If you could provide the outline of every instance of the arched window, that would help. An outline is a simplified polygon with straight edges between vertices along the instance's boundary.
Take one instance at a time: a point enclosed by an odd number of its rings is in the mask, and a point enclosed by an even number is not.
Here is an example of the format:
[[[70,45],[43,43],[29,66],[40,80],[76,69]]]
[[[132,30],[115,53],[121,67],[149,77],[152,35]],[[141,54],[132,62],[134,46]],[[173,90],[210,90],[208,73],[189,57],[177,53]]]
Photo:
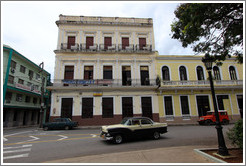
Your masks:
[[[196,69],[197,75],[197,79],[200,80],[204,80],[204,77],[203,68],[200,66],[199,65]]]
[[[187,80],[187,77],[186,68],[183,66],[182,65],[179,69],[180,76],[180,80],[183,81],[183,80]]]
[[[213,69],[214,76],[214,80],[221,80],[219,68],[216,66],[214,66]]]
[[[230,76],[231,80],[237,80],[237,77],[235,68],[232,66],[230,66],[229,69]]]
[[[170,80],[169,68],[167,66],[163,66],[162,69],[162,76],[163,80],[168,81]]]

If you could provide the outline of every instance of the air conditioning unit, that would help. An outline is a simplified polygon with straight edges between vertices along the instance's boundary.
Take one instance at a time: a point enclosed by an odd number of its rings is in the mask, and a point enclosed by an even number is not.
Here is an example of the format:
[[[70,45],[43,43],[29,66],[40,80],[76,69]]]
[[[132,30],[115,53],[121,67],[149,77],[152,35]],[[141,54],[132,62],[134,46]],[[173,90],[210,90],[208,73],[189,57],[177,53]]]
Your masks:
[[[31,91],[35,90],[34,89],[34,85],[31,85]]]
[[[22,97],[17,97],[17,101],[22,102]]]
[[[11,68],[11,73],[15,73],[15,69]]]

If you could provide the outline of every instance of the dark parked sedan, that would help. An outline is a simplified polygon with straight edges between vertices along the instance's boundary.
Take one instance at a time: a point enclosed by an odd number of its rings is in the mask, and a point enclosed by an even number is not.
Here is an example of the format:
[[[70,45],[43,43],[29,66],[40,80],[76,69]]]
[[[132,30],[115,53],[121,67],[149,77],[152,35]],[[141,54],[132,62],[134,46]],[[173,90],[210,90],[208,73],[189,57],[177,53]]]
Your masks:
[[[50,122],[43,124],[43,130],[56,129],[64,129],[66,130],[71,129],[78,126],[78,122],[73,121],[69,118],[57,118],[52,121],[54,122]]]

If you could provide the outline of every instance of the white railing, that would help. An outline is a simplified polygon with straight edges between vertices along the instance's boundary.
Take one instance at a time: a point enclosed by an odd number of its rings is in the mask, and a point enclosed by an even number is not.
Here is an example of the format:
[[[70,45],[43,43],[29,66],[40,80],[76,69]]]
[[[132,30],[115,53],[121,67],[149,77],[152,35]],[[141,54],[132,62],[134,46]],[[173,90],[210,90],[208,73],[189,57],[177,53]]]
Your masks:
[[[200,86],[204,85],[209,86],[210,84],[209,80],[194,80],[188,81],[190,80],[184,81],[167,81],[163,80],[161,86],[197,86],[202,85]],[[214,80],[214,85],[243,85],[243,80]]]
[[[80,86],[80,87],[85,86],[93,87],[98,86],[107,86],[111,87],[128,86],[134,87],[145,86],[157,86],[156,84],[156,80],[154,79],[147,79],[143,80],[137,79],[128,79],[123,81],[122,79],[101,79],[85,80],[81,79],[65,80],[55,79],[53,85],[53,87],[67,86],[71,87],[75,87]]]

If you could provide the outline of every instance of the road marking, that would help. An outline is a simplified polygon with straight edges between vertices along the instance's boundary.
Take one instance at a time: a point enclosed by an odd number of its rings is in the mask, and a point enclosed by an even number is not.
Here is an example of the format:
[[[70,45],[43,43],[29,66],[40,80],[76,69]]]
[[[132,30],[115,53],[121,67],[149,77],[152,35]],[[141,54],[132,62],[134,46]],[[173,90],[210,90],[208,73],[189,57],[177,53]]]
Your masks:
[[[8,141],[8,138],[7,140],[4,136],[3,139],[4,143],[6,141]]]
[[[31,147],[32,145],[33,144],[28,144],[26,145],[19,146],[13,147],[3,147],[3,150],[9,149],[13,149],[22,148]]]
[[[28,152],[27,154],[22,154],[18,155],[10,156],[3,157],[4,160],[8,159],[19,158],[24,157],[28,157],[29,156]]]
[[[32,138],[33,138],[33,139],[21,142],[17,142],[20,143],[24,143],[34,141],[40,139],[38,137],[32,136],[28,136]]]
[[[59,141],[63,140],[69,137],[62,135],[57,135],[64,138],[61,138],[57,140]]]
[[[89,134],[93,137],[97,137],[97,135],[93,134]]]
[[[101,135],[99,134],[62,134],[65,136],[75,136],[88,135]],[[44,137],[53,136],[57,136],[59,135],[51,134],[50,135],[44,134],[36,135],[38,134],[34,135],[36,134],[32,134],[32,136],[35,135],[35,136]],[[28,137],[29,135],[24,136],[26,135],[21,135],[19,136],[9,136],[12,137]]]
[[[91,138],[96,138],[94,137],[90,137],[92,136],[88,137],[81,137],[77,138],[63,139],[63,141],[72,140],[86,139]],[[31,144],[35,143],[50,142],[56,142],[59,140],[55,139],[57,140],[50,140],[40,141],[28,142],[29,143],[33,143]],[[7,145],[13,145],[22,144],[26,144],[23,142],[18,142],[16,143],[3,144],[6,146]]]
[[[7,151],[3,151],[3,154],[12,153],[24,152],[31,151],[31,148],[27,148],[25,149],[11,150]]]
[[[15,133],[7,135],[2,136],[4,137],[8,137],[11,136],[25,133],[31,132],[33,131],[25,131],[23,132]]]

